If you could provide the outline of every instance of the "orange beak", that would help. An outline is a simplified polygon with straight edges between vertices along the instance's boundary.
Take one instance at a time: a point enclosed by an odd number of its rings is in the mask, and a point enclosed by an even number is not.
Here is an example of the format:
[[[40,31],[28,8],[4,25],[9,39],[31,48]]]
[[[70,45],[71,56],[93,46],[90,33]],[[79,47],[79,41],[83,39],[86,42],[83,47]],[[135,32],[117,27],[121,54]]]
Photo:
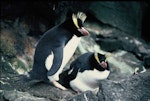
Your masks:
[[[107,63],[103,61],[99,64],[104,68],[107,68]]]
[[[79,31],[84,35],[86,36],[90,34],[84,27],[80,27],[82,28],[77,30]]]

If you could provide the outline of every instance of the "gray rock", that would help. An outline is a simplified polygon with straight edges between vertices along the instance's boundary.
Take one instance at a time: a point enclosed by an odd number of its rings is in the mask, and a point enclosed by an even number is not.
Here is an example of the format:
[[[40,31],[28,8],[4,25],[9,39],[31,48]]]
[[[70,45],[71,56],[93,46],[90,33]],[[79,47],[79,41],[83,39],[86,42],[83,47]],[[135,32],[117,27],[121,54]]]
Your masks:
[[[26,92],[22,92],[14,90],[9,90],[11,91],[4,91],[3,94],[5,100],[14,101],[51,101],[49,99],[45,98],[36,97],[32,95],[30,95],[30,94]]]
[[[101,86],[100,87],[101,89],[98,94],[98,97],[100,101],[149,101],[150,99],[150,70],[144,73],[139,74],[131,76],[129,78],[119,81],[117,81],[105,80],[101,82]]]
[[[30,88],[24,91],[31,93],[29,94],[32,94],[43,98],[47,98],[53,101],[66,101],[66,99],[68,99],[74,96],[75,96],[73,91],[70,90],[64,91],[57,88],[48,84],[42,83],[37,83],[37,84],[30,86]]]
[[[144,65],[146,68],[150,68],[150,54],[148,55],[146,55],[143,60],[144,61]]]
[[[94,95],[91,91],[88,91],[84,92],[80,94],[79,94],[72,98],[66,101],[98,101],[98,99],[96,95]]]
[[[112,29],[112,32],[110,33],[105,34],[107,33],[105,33],[98,35],[96,41],[100,46],[101,48],[102,49],[106,51],[111,51],[109,52],[115,51],[119,49],[121,49],[132,53],[136,55],[139,59],[144,59],[142,58],[150,53],[150,49],[149,45],[144,42],[143,40],[133,37],[118,30]]]
[[[100,21],[105,24],[107,24],[117,28],[123,31],[124,32],[131,34],[129,35],[140,36],[141,32],[142,10],[140,2],[134,2],[136,1],[128,2],[127,1],[121,2],[116,2],[110,1],[102,2],[104,1],[100,1],[98,2],[93,2],[90,7],[91,8],[89,8],[92,13],[93,11],[93,14],[91,15],[93,15]]]
[[[118,80],[116,81],[123,79],[124,79],[132,75],[133,75],[133,74],[135,71],[135,69],[142,69],[143,67],[142,61],[138,60],[133,54],[126,51],[121,50],[117,50],[119,51],[116,51],[110,54],[110,56],[108,55],[107,61],[108,61],[110,68],[111,73],[110,74],[108,78],[108,79],[113,80]]]

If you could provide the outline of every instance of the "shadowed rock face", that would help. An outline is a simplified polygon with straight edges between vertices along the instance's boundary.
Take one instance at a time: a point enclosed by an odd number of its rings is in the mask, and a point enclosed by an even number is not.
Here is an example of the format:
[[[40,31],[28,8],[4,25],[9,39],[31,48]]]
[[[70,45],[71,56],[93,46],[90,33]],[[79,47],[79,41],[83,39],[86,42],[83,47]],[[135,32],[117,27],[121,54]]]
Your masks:
[[[149,3],[145,2],[141,2],[131,1],[130,2],[126,1],[121,2],[117,1],[113,2],[114,1],[104,1],[106,2],[100,1],[93,2],[85,1],[87,2],[73,1],[69,2],[69,1],[59,1],[54,2],[44,1],[32,1],[28,2],[24,1],[12,2],[3,1],[1,7],[2,5],[1,14],[2,18],[12,19],[16,19],[18,17],[25,17],[29,19],[28,23],[32,24],[33,28],[31,30],[30,35],[41,34],[41,28],[38,21],[42,21],[47,27],[51,27],[65,20],[68,11],[78,12],[79,11],[87,12],[88,14],[88,18],[97,19],[97,21],[101,23],[102,24],[106,24],[110,26],[112,26],[119,29],[120,30],[133,36],[139,37],[142,35],[141,31],[142,29],[143,35],[147,36],[147,31],[148,31],[146,26],[148,18],[149,18],[149,12],[148,7],[149,9]],[[149,38],[143,36],[143,38],[147,39],[148,40]]]
[[[150,94],[149,96],[150,90],[150,72],[149,70],[146,72],[134,75],[131,76],[125,79],[119,81],[105,80],[101,81],[100,86],[100,90],[97,95],[94,94],[90,91],[88,91],[78,94],[75,93],[70,90],[68,91],[63,91],[49,85],[43,83],[39,83],[31,85],[26,86],[26,88],[22,88],[22,86],[23,85],[16,85],[17,83],[14,85],[19,86],[20,89],[14,90],[7,90],[3,91],[3,95],[4,99],[9,100],[18,101],[18,100],[20,101],[21,99],[25,101],[56,101],[60,100],[69,101],[109,101],[148,101],[150,98]],[[16,90],[21,90],[22,89],[22,91],[18,91]],[[16,86],[12,85],[10,86],[14,86],[14,87]]]
[[[22,92],[14,90],[15,91],[4,91],[4,98],[5,98],[10,101],[51,101],[49,99],[45,98],[43,98],[35,97],[26,92]]]
[[[106,51],[113,52],[119,49],[122,50],[128,51],[129,52],[135,55],[138,59],[143,61],[144,59],[144,66],[147,68],[149,68],[150,64],[149,66],[148,60],[150,59],[149,55],[150,51],[150,46],[144,41],[138,38],[136,38],[127,34],[123,33],[120,31],[116,30],[112,30],[112,32],[108,34],[101,34],[97,36],[96,42],[100,45],[102,49]]]
[[[141,33],[141,26],[142,10],[141,6],[139,2],[129,2],[123,1],[125,2],[118,2],[108,1],[106,2],[102,2],[92,3],[91,8],[90,6],[91,13],[92,11],[94,15],[97,19],[105,24],[107,24],[117,28],[131,35],[133,35],[134,32],[134,36],[139,36]]]
[[[117,101],[115,100],[122,101],[146,101],[150,100],[150,94],[149,96],[150,90],[150,71],[148,71],[142,74],[134,75],[133,75],[123,80],[115,82],[116,81],[112,81],[106,80],[101,82],[101,90],[98,95],[99,98],[104,98],[100,100],[103,101]]]

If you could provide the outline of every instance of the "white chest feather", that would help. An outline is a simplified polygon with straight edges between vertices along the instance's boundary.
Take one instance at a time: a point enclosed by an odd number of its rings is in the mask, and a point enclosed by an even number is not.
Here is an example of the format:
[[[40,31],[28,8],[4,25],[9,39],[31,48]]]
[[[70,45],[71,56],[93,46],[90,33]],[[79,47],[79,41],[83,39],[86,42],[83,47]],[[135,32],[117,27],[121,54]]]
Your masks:
[[[63,50],[63,58],[62,63],[58,71],[54,74],[52,78],[56,79],[54,80],[59,80],[59,75],[62,71],[65,66],[69,61],[70,59],[73,55],[77,47],[79,42],[80,42],[80,37],[78,37],[74,35],[70,41],[69,39],[69,41],[66,45]],[[50,54],[47,58],[45,62],[46,69],[49,70],[50,70],[51,67],[53,63],[54,55],[56,54],[51,53],[53,54]]]
[[[45,62],[45,66],[47,70],[51,70],[50,69],[53,63],[54,55],[52,51],[51,53],[47,58]]]
[[[73,55],[81,39],[81,38],[74,35],[70,41],[68,42],[64,48],[63,53],[63,59],[61,67],[62,69],[64,67]]]
[[[71,88],[78,92],[80,91],[84,92],[83,91],[91,90],[89,91],[94,91],[98,89],[99,87],[100,80],[106,79],[109,75],[110,71],[107,70],[103,71],[99,71],[95,69],[93,70],[87,70],[82,73],[78,72],[80,73],[78,73],[76,78],[70,82],[70,86],[73,87]]]

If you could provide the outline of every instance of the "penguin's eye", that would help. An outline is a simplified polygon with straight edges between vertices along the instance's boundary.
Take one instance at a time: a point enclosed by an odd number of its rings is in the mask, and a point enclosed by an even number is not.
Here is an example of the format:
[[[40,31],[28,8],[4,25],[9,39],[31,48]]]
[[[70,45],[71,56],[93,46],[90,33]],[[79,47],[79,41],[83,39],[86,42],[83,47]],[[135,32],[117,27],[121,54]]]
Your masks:
[[[105,60],[100,60],[100,62],[105,62]]]
[[[77,19],[79,28],[83,27],[82,22],[80,19]]]
[[[104,56],[100,56],[102,57],[99,57],[100,62],[104,61],[105,63],[106,59]]]

